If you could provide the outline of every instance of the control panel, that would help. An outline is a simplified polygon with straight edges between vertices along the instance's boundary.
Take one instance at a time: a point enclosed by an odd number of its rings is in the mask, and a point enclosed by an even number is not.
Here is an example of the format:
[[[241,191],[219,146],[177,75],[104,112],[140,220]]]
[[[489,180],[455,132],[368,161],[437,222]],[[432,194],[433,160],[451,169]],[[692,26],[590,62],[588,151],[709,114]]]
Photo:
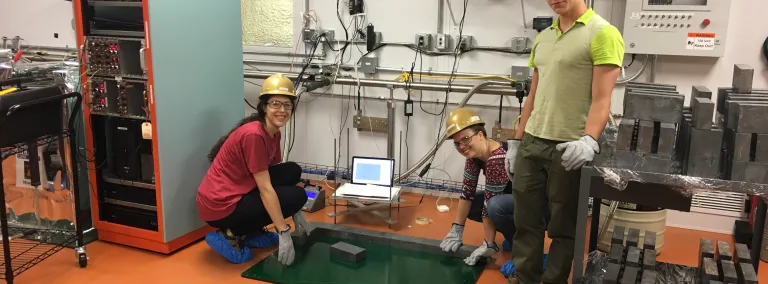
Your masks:
[[[308,198],[306,202],[302,208],[303,211],[310,212],[315,212],[321,210],[325,207],[325,190],[319,187],[311,186],[307,186],[305,189]]]
[[[90,82],[91,87],[90,89],[89,100],[92,113],[100,114],[104,114],[129,118],[148,119],[149,115],[148,98],[146,82],[138,80],[120,79],[120,80],[109,78],[91,77]]]
[[[730,9],[731,0],[627,0],[623,30],[626,52],[633,54],[672,55],[681,56],[721,57],[724,55]]]
[[[90,76],[107,76],[122,77],[142,79],[146,78],[145,49],[144,39],[92,36],[86,37],[85,48],[87,71]]]

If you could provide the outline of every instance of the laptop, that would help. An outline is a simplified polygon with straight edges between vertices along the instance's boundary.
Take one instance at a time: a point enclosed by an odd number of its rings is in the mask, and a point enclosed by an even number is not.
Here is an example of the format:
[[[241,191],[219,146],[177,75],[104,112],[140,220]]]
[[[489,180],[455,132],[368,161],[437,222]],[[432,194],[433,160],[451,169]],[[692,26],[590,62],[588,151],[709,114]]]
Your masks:
[[[369,198],[386,199],[392,198],[399,193],[400,187],[393,186],[394,178],[394,169],[395,163],[394,159],[385,158],[367,157],[354,156],[352,159],[351,182],[344,184],[337,189],[336,194],[346,196]]]

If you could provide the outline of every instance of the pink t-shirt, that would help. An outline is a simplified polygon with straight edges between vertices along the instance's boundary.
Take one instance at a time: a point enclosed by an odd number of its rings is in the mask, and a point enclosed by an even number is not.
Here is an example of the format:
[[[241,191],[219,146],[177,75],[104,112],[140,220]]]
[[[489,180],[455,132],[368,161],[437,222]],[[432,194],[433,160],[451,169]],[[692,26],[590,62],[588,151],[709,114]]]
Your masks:
[[[213,221],[221,219],[231,214],[234,210],[242,195],[246,194],[257,187],[253,174],[267,170],[271,166],[281,162],[281,154],[280,145],[281,135],[279,131],[272,138],[261,123],[257,121],[245,124],[231,133],[222,146],[203,179],[198,189],[198,193],[196,198],[199,216],[204,221]]]

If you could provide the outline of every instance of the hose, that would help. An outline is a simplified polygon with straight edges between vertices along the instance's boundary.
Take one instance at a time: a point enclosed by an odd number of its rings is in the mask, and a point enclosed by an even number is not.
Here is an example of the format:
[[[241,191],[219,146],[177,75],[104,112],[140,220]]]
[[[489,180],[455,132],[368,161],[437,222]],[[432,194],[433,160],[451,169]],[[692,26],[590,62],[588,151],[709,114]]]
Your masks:
[[[444,134],[435,144],[416,164],[397,177],[394,181],[394,183],[398,183],[405,179],[418,169],[422,167],[426,162],[434,156],[440,147],[446,140],[446,136]],[[457,108],[464,107],[472,96],[477,92],[482,89],[486,87],[493,86],[504,86],[508,85],[508,83],[496,81],[483,81],[473,86],[467,93],[464,98],[459,104]]]

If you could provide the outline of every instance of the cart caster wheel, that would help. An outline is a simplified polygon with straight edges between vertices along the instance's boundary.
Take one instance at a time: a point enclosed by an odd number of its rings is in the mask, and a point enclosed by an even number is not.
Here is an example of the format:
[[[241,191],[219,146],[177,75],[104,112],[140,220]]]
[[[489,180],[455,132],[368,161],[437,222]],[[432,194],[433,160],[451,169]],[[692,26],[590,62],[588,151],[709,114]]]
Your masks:
[[[81,268],[85,268],[87,265],[87,255],[83,253],[78,255],[78,259],[79,265]]]

